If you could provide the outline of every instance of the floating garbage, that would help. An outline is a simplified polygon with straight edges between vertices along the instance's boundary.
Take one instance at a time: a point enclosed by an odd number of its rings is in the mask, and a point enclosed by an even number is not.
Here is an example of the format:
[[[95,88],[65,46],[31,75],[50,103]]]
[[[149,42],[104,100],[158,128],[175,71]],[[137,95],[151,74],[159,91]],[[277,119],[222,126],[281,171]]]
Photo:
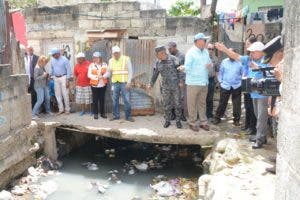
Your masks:
[[[155,195],[152,195],[153,199],[159,199],[162,197],[176,197],[176,199],[189,199],[187,200],[193,199],[197,199],[198,192],[197,179],[193,180],[182,178],[178,178],[174,179],[166,180],[166,176],[160,175],[153,179],[153,184],[149,186],[154,190],[155,190]]]
[[[177,196],[175,195],[180,194],[180,190],[175,186],[177,185],[172,185],[172,184],[166,181],[162,181],[154,185],[150,185],[151,188],[155,190],[158,196],[164,197]]]
[[[87,169],[91,171],[95,171],[99,169],[97,164],[89,162],[86,162],[81,164],[87,168]]]

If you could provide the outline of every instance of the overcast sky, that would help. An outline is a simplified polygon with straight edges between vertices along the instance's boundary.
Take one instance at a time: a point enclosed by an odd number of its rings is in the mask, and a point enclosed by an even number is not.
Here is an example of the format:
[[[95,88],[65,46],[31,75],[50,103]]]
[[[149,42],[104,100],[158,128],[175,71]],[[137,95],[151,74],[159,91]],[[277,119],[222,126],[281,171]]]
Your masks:
[[[228,12],[232,11],[233,8],[234,10],[237,6],[238,0],[218,0],[218,2],[217,11],[221,11]],[[163,8],[168,9],[172,6],[171,5],[175,3],[177,1],[175,0],[160,0],[160,3]],[[200,6],[200,0],[193,0],[195,3],[195,5]],[[211,0],[207,0],[207,3],[211,2]]]

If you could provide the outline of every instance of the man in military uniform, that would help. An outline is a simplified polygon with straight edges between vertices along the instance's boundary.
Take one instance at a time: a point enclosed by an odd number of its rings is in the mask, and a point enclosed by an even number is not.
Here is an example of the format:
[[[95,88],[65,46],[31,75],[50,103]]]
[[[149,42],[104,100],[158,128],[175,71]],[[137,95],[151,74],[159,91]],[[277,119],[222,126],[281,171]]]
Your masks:
[[[179,84],[181,94],[180,97],[180,101],[182,109],[181,120],[183,121],[187,121],[185,115],[186,112],[187,114],[187,108],[186,93],[185,74],[185,72],[179,72],[180,83]],[[179,62],[179,65],[184,65],[185,57],[185,56],[182,52],[177,49],[177,45],[176,42],[169,42],[168,45],[168,49],[169,53],[177,58]],[[172,110],[172,120],[174,120],[176,116],[175,113],[175,105]]]
[[[178,59],[175,57],[166,53],[166,49],[163,45],[155,48],[156,56],[158,60],[154,69],[148,89],[151,89],[155,83],[157,79],[159,74],[161,74],[162,80],[162,90],[164,109],[164,115],[165,121],[164,128],[170,127],[171,123],[171,114],[173,106],[172,102],[174,101],[175,105],[176,123],[177,128],[182,128],[182,125],[180,121],[181,115],[180,92],[179,86],[180,80],[179,75],[179,71],[176,70],[179,65]]]

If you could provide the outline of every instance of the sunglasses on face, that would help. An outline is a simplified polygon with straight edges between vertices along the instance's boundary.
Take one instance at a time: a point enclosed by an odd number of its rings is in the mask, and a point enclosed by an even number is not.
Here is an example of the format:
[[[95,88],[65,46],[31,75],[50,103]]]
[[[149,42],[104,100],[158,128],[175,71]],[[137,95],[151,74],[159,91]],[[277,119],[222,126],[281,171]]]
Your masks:
[[[215,49],[213,48],[208,48],[208,50],[212,51],[213,50]]]

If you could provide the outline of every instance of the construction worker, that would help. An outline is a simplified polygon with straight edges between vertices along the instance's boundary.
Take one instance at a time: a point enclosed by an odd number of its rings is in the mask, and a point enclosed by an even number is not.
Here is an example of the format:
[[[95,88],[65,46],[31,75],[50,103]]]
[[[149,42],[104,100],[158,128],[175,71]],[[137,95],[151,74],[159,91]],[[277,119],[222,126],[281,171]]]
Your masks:
[[[130,93],[131,83],[133,72],[132,65],[131,61],[129,57],[124,55],[121,55],[121,49],[117,46],[113,46],[112,51],[113,56],[109,61],[109,67],[111,74],[112,89],[113,97],[113,118],[110,119],[110,121],[116,120],[120,120],[119,101],[120,93],[121,95],[124,103],[125,119],[128,121],[133,122],[134,120],[131,115]]]

